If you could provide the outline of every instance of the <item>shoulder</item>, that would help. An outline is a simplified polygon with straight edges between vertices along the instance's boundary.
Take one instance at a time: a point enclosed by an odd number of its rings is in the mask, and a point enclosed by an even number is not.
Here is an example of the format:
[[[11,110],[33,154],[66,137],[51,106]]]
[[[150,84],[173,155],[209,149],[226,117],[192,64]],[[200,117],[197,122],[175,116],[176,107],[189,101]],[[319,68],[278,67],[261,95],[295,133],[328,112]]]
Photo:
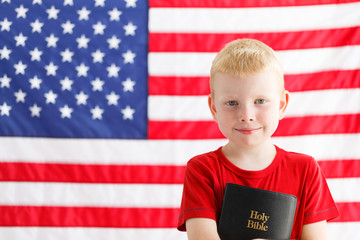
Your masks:
[[[312,156],[305,154],[296,152],[288,151],[281,149],[279,150],[282,151],[283,151],[284,155],[285,162],[298,165],[316,165],[316,161],[315,160]]]
[[[284,167],[289,174],[290,171],[293,176],[297,176],[302,181],[304,181],[308,183],[311,183],[320,179],[324,178],[324,177],[320,168],[320,167],[314,157],[310,156],[306,154],[288,151],[283,150],[284,152],[284,161],[282,162]]]
[[[295,152],[290,151],[286,151],[282,149],[280,149],[281,152],[282,150],[284,155],[282,163],[289,171],[291,169],[292,171],[302,175],[306,175],[311,174],[309,175],[315,174],[320,170],[319,166],[315,159],[311,156],[306,154]]]
[[[188,161],[187,164],[188,167],[205,166],[203,165],[207,166],[209,165],[216,164],[218,161],[218,154],[217,152],[221,150],[219,149],[217,149],[217,150],[205,153],[195,156]]]
[[[187,165],[186,170],[187,174],[192,173],[202,173],[200,174],[205,175],[209,174],[212,175],[217,168],[218,170],[219,162],[218,151],[221,151],[219,147],[217,150],[202,154],[196,156],[190,159],[187,163]]]

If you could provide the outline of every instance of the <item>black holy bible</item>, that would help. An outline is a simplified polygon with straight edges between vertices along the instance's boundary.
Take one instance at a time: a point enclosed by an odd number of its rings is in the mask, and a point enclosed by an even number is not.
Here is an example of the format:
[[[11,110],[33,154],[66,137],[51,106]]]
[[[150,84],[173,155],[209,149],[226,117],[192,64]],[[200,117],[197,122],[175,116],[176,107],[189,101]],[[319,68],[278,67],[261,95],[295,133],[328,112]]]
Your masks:
[[[219,235],[222,240],[249,240],[257,238],[277,240],[286,240],[290,239],[296,208],[297,202],[296,196],[270,191],[248,187],[230,183],[226,183],[222,209],[218,227],[218,231]]]

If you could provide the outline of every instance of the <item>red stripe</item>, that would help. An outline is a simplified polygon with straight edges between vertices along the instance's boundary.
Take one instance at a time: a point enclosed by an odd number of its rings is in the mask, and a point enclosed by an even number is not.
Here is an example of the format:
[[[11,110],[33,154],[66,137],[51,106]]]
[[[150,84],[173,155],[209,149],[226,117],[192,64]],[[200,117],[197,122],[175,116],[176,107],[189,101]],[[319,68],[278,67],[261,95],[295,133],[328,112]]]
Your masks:
[[[358,159],[351,160],[345,159],[347,160],[336,160],[318,161],[318,163],[322,170],[326,178],[359,178],[360,176],[360,160]]]
[[[191,7],[195,8],[198,7],[215,8],[238,7],[265,7],[288,6],[301,6],[312,5],[335,4],[345,3],[358,2],[355,0],[299,0],[295,1],[291,0],[279,0],[275,1],[261,0],[256,1],[250,0],[243,0],[239,1],[229,0],[219,0],[215,1],[203,0],[195,0],[197,1],[189,0],[149,0],[149,6],[154,8],[157,7],[177,7],[182,8]]]
[[[356,45],[360,44],[360,27],[353,27],[349,28],[316,30],[289,32],[250,33],[182,33],[149,33],[149,52],[218,52],[226,43],[239,38],[252,38],[257,39],[269,45],[275,50],[305,49],[312,48],[335,47],[349,45]]]
[[[285,88],[291,92],[332,89],[351,88],[360,88],[360,70],[344,70],[342,71],[330,71],[313,73],[307,74],[285,75]],[[149,76],[149,95],[173,95],[177,96],[198,95],[208,95],[210,92],[209,81],[209,77],[196,77],[174,76]]]
[[[60,207],[38,206],[0,206],[1,217],[0,218],[0,226],[16,226],[29,227],[33,226],[48,227],[82,227],[137,228],[172,228],[176,226],[179,212],[179,210],[175,208],[124,208],[102,207]]]
[[[148,122],[148,138],[151,139],[211,139],[224,138],[224,137],[219,130],[217,124],[213,121],[154,121],[152,120]]]
[[[343,202],[339,203],[336,203],[337,206],[340,212],[340,217],[334,219],[333,222],[359,222],[360,220],[360,202]]]
[[[312,116],[288,118],[281,120],[278,128],[274,135],[275,136],[289,136],[315,134],[335,134],[356,133],[360,133],[360,114],[348,114],[346,115]],[[149,139],[213,139],[224,138],[218,128],[217,124],[213,121],[149,121],[148,134]]]
[[[0,165],[0,181],[41,182],[66,182],[89,183],[128,183],[161,184],[179,184],[183,183],[183,177],[185,169],[185,166],[141,165],[100,165],[66,164],[36,163],[3,162]]]
[[[285,118],[281,120],[277,130],[273,136],[291,136],[300,135],[323,134],[343,134],[360,133],[360,114],[347,114],[345,115],[339,115],[317,116],[309,116],[301,117]]]
[[[301,91],[324,90],[329,89],[356,88],[360,88],[360,70],[359,69],[355,70],[328,71],[307,74],[303,74],[285,75],[285,88],[292,92]]]
[[[0,206],[1,217],[0,222],[0,226],[7,226],[30,227],[34,226],[45,227],[80,227],[131,228],[171,228],[176,227],[179,211],[177,208],[124,208],[102,207],[60,207],[38,206]],[[360,221],[360,202],[342,202],[337,204],[341,216],[333,220],[335,222],[356,222]]]
[[[167,76],[149,76],[148,80],[149,82],[149,95],[207,95],[210,93],[209,82],[209,77],[189,77]]]
[[[121,183],[130,184],[134,183],[147,184],[182,184],[185,170],[185,166],[161,166],[157,165],[151,166],[131,165],[127,166],[105,165],[93,165],[59,164],[17,163],[9,163],[0,163],[0,181],[33,182],[56,182],[91,183]],[[326,178],[347,178],[360,177],[360,160],[355,159],[353,160],[323,160],[318,162]],[[115,171],[109,170],[114,168]]]

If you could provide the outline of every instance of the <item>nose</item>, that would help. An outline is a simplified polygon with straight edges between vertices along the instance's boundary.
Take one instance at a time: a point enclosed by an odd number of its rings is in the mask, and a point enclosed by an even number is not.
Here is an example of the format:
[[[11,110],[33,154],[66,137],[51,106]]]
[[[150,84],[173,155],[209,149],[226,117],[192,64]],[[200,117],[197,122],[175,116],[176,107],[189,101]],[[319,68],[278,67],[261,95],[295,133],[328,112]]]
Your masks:
[[[254,111],[250,106],[242,106],[239,111],[239,120],[242,122],[251,122],[255,120]]]

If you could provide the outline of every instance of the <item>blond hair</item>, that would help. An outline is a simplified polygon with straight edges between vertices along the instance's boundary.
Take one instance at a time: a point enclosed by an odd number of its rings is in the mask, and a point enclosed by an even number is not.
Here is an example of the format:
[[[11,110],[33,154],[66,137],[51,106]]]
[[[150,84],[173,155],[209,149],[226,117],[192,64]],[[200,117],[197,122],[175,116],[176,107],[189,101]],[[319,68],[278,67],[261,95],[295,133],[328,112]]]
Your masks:
[[[264,43],[254,39],[238,39],[229,43],[217,54],[212,63],[210,74],[210,83],[211,93],[214,93],[213,85],[214,79],[214,75],[217,73],[226,73],[238,76],[244,76],[244,77],[267,70],[273,71],[274,73],[278,75],[281,89],[284,89],[284,81],[283,72],[280,60],[277,57],[274,50]]]

